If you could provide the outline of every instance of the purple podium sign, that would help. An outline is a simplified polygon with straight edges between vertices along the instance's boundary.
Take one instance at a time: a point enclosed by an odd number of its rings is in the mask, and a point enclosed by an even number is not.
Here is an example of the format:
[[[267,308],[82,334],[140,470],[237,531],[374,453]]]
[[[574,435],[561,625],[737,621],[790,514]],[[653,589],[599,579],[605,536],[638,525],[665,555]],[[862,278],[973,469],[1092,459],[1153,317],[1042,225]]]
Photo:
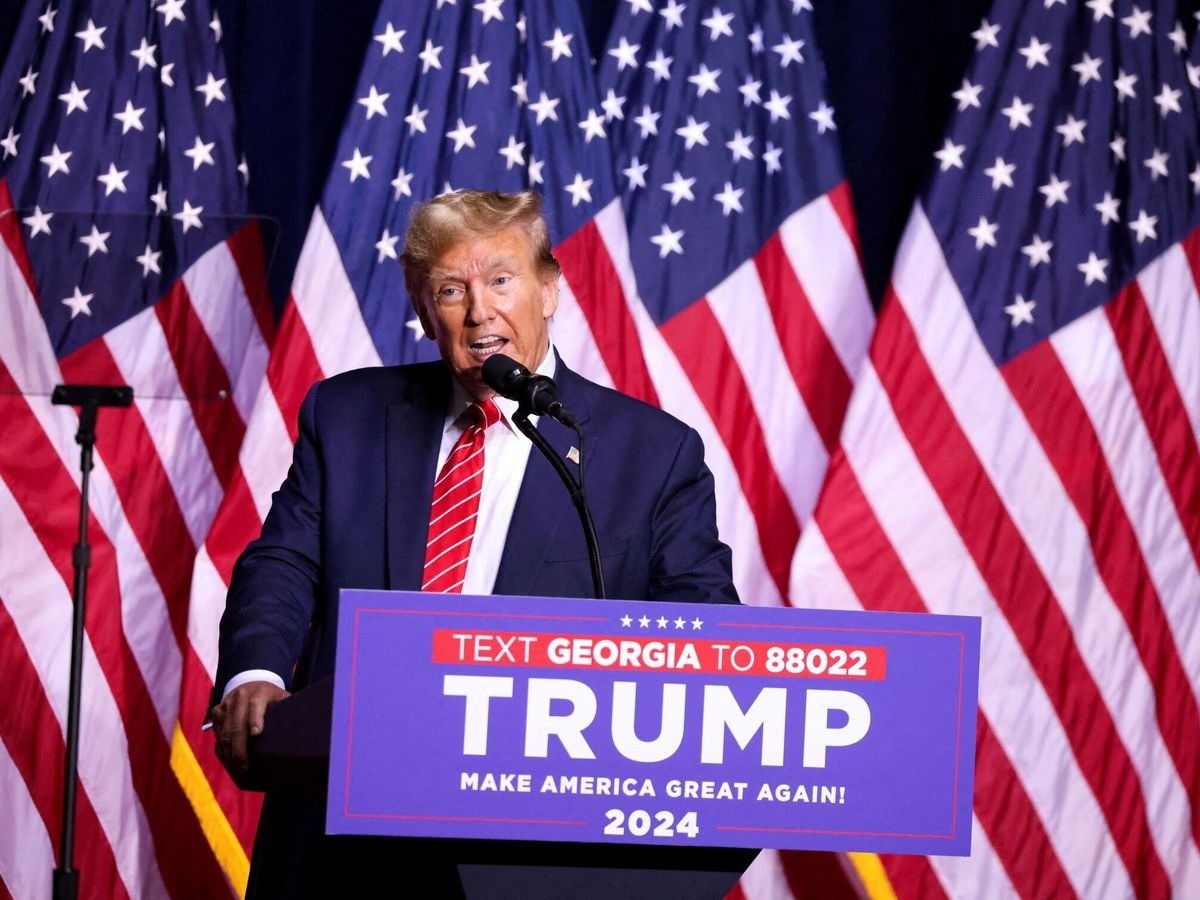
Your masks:
[[[969,855],[980,622],[970,617],[612,601],[343,590],[340,608],[327,819],[329,833]]]

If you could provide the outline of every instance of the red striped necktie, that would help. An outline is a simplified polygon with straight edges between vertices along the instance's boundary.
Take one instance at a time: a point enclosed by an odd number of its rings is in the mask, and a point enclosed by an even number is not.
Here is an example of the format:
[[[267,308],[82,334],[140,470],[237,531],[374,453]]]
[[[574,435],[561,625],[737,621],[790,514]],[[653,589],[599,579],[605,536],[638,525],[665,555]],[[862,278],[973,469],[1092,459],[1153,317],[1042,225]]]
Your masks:
[[[500,420],[500,412],[494,401],[490,399],[481,404],[472,404],[464,414],[470,417],[471,422],[455,443],[434,484],[424,569],[422,590],[428,592],[461,593],[474,534],[484,473],[484,441],[486,428]]]

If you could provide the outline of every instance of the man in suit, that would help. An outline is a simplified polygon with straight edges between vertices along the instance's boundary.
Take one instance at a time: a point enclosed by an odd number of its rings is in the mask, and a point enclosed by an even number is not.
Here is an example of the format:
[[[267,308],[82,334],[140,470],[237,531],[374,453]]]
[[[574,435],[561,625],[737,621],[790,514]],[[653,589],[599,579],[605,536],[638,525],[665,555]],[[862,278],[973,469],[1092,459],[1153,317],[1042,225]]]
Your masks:
[[[728,549],[717,537],[713,484],[697,433],[666,413],[581,378],[560,361],[550,342],[549,321],[558,304],[558,273],[538,195],[460,191],[437,198],[414,212],[402,258],[409,295],[427,336],[438,344],[440,362],[353,371],[316,384],[303,402],[293,465],[264,523],[262,535],[248,547],[235,568],[220,636],[220,657],[212,713],[219,757],[236,774],[245,771],[247,738],[262,732],[266,706],[333,671],[338,591],[348,587],[574,597],[592,597],[592,578],[582,528],[552,467],[511,424],[517,404],[498,398],[480,374],[485,359],[498,352],[556,381],[560,401],[575,414],[587,439],[584,458],[571,451],[575,433],[544,415],[536,427],[568,465],[583,465],[608,596],[616,598],[736,603]],[[261,880],[268,869],[343,866],[336,854],[359,854],[370,842],[349,843],[322,838],[313,806],[269,797],[256,846],[252,883],[273,894],[287,882]],[[482,429],[482,487],[465,542],[468,552],[447,577],[442,554],[432,549],[435,483],[471,428]],[[295,841],[298,819],[312,819],[305,838]],[[297,845],[311,848],[297,859]]]

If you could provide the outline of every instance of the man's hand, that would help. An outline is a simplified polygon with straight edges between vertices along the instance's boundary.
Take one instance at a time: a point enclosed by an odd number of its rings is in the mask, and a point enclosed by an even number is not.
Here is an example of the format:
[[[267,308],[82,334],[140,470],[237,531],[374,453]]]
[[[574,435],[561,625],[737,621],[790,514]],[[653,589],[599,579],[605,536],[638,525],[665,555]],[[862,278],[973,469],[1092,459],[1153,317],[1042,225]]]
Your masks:
[[[212,710],[217,756],[235,780],[248,771],[247,743],[249,738],[263,733],[266,707],[289,696],[288,692],[273,684],[263,681],[253,681],[241,685],[233,690]]]

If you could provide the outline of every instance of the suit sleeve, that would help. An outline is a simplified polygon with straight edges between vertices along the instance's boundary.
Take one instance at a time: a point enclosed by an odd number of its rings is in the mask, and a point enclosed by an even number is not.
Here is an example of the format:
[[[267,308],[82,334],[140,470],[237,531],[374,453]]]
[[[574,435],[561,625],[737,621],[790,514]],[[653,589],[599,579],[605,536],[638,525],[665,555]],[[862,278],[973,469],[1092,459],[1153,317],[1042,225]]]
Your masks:
[[[687,428],[655,506],[652,530],[650,599],[691,602],[740,603],[732,581],[730,548],[719,540],[716,522],[716,507],[713,478],[703,460],[703,444],[696,431]]]
[[[318,615],[318,584],[320,579],[323,471],[316,423],[319,383],[311,388],[300,409],[299,432],[289,473],[274,497],[260,537],[247,547],[235,566],[220,629],[218,671],[213,695],[218,698],[226,682],[238,672],[261,668],[278,674],[290,689],[293,670],[314,616]]]

